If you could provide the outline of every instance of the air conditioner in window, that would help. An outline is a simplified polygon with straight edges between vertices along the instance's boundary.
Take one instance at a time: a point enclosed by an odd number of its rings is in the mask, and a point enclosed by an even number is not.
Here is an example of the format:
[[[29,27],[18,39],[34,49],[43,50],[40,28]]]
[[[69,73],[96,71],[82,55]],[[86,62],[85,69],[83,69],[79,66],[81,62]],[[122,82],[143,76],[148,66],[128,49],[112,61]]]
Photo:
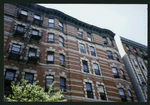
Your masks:
[[[62,62],[61,60],[60,65],[65,66],[66,66],[66,64],[63,60]]]

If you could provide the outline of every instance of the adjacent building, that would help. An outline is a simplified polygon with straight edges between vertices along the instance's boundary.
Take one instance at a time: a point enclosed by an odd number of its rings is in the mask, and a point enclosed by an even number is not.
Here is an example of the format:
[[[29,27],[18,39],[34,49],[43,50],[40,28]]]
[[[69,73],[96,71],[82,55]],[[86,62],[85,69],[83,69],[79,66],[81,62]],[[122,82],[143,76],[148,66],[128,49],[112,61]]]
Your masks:
[[[123,61],[125,65],[127,71],[131,81],[136,94],[137,98],[139,102],[146,102],[148,98],[147,94],[148,92],[147,88],[148,72],[148,61],[147,46],[141,44],[125,38],[121,37],[120,36],[122,44],[124,49],[126,53],[123,58]]]
[[[65,97],[70,102],[137,102],[137,99],[127,72],[119,53],[116,43],[114,39],[115,34],[110,30],[97,27],[83,22],[59,11],[54,9],[46,8],[42,6],[35,4],[11,4],[5,3],[4,6],[4,74],[5,96],[11,93],[10,85],[11,81],[19,81],[22,79],[28,80],[29,83],[33,83],[34,81],[39,80],[39,85],[45,89],[46,93],[48,89],[47,85],[52,84],[53,80],[56,82],[54,86],[55,90],[54,93],[61,88]]]

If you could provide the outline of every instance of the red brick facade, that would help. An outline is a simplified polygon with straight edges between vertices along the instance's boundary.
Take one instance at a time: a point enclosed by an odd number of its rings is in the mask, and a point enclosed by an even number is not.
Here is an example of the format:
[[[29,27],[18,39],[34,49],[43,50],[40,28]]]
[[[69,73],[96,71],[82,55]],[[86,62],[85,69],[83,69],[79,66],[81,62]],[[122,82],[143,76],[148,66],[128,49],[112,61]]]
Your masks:
[[[25,47],[29,35],[32,28],[40,30],[42,37],[41,41],[38,43],[31,41],[28,44],[24,52],[20,58],[22,59],[26,59],[29,48],[33,48],[37,49],[38,53],[41,53],[40,60],[37,65],[31,64],[30,63],[26,64],[21,75],[20,79],[24,78],[26,72],[33,73],[34,75],[34,80],[39,80],[39,85],[45,88],[45,75],[53,75],[56,82],[55,86],[56,90],[60,88],[60,77],[66,78],[66,87],[67,91],[64,96],[69,100],[67,101],[78,102],[88,101],[95,102],[105,101],[112,102],[122,102],[117,88],[123,88],[125,92],[128,102],[132,101],[131,100],[128,94],[127,90],[129,89],[131,92],[135,102],[137,102],[136,96],[133,89],[125,67],[121,58],[114,39],[113,41],[114,45],[115,46],[111,46],[111,43],[109,37],[107,37],[108,43],[109,46],[104,46],[102,36],[95,33],[91,33],[92,38],[92,42],[97,42],[92,44],[87,38],[87,33],[83,28],[83,39],[79,39],[77,34],[78,30],[75,26],[68,24],[63,23],[63,31],[59,30],[59,19],[54,17],[54,27],[52,28],[48,27],[48,17],[44,17],[44,21],[43,18],[44,15],[40,15],[43,21],[42,26],[32,24],[26,34],[26,39],[18,38],[13,36],[14,29],[13,31],[15,25],[21,24],[27,27],[31,22],[26,22],[18,19],[17,14],[18,10],[21,10],[21,8],[11,4],[4,4],[4,76],[7,69],[10,68],[15,70],[15,75],[14,79],[15,81],[22,68],[25,62],[17,62],[19,61],[11,59],[9,61],[7,57],[8,51],[8,47],[13,44],[17,44],[21,45],[21,51]],[[105,92],[107,100],[101,100],[99,94],[97,84],[100,84],[100,80],[105,88]],[[94,98],[87,98],[87,94],[85,84],[87,82],[91,83]],[[54,52],[54,64],[47,64],[47,51]],[[87,61],[90,73],[83,72],[82,59]],[[60,54],[63,54],[65,57],[66,67],[60,65],[59,58]],[[96,75],[93,67],[93,62],[98,64],[101,75]],[[52,43],[47,42],[48,33],[54,33],[54,42]],[[120,78],[116,78],[115,79],[111,67],[116,67],[118,71]],[[79,46],[80,42],[84,44],[86,50],[86,54],[81,53]],[[26,9],[28,12],[28,16],[27,20],[33,20],[34,12]],[[92,56],[90,52],[90,46],[94,46],[96,54],[96,57]],[[109,60],[106,51],[112,51],[113,60]],[[64,38],[64,47],[59,44],[59,38],[60,36]],[[120,69],[123,70],[126,77],[126,80],[123,79]],[[120,62],[116,61],[115,53],[117,53],[119,57]]]

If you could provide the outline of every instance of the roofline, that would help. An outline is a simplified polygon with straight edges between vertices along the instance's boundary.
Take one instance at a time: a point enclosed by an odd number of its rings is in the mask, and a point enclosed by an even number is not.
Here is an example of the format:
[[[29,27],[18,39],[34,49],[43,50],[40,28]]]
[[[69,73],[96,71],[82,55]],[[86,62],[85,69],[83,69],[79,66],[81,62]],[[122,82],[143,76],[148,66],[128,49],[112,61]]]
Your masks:
[[[52,16],[56,17],[62,20],[62,21],[75,26],[81,27],[86,30],[92,33],[100,34],[102,36],[108,36],[109,38],[109,35],[111,39],[114,39],[115,33],[114,33],[110,30],[102,28],[96,27],[98,26],[91,25],[87,23],[81,21],[62,12],[55,9],[49,8],[47,8],[43,6],[41,6],[37,4],[20,4],[16,3],[12,5],[17,5],[15,6],[31,10],[32,11],[34,10],[35,13],[39,13],[41,15],[47,14],[45,16],[50,18]]]
[[[146,53],[148,51],[148,47],[147,46],[137,42],[131,40],[120,36],[120,38],[123,44],[125,44],[131,46],[135,48],[137,48],[141,50],[144,50]]]

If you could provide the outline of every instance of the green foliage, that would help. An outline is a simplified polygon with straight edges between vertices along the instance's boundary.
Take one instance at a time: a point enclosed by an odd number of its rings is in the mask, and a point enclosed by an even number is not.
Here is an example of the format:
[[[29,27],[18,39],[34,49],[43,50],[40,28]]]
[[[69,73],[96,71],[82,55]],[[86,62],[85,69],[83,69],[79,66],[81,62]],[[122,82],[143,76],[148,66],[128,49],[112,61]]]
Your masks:
[[[44,89],[38,85],[36,84],[40,81],[37,81],[34,83],[33,84],[27,83],[27,81],[23,79],[23,83],[20,85],[19,81],[15,86],[12,81],[11,85],[13,94],[14,95],[10,95],[7,97],[4,96],[4,97],[6,101],[17,102],[64,102],[68,101],[65,99],[61,99],[64,97],[61,93],[63,92],[60,90],[56,92],[56,93],[52,95],[51,92],[53,89],[54,91],[53,86],[55,83],[55,82],[51,85],[49,85],[49,87],[48,92],[44,92]]]

